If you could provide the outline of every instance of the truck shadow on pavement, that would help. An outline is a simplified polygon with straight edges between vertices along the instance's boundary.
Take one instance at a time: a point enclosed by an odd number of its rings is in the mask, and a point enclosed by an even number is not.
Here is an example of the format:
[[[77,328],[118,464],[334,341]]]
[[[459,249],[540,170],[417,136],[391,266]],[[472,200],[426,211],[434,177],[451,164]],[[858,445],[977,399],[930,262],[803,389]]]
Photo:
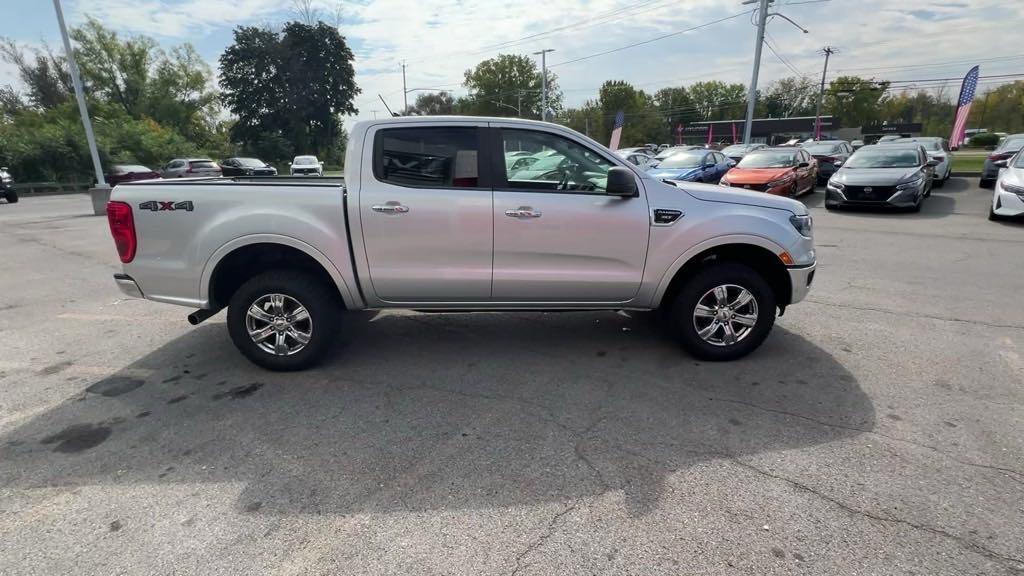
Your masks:
[[[697,362],[659,334],[648,318],[609,313],[430,315],[385,313],[349,328],[347,342],[324,368],[296,374],[267,373],[246,363],[230,344],[223,323],[203,325],[104,379],[87,383],[81,394],[39,414],[0,437],[0,484],[10,489],[84,485],[236,482],[246,485],[236,502],[239,513],[319,514],[495,508],[606,495],[621,497],[630,513],[641,516],[656,507],[669,475],[724,458],[744,464],[760,453],[816,446],[854,436],[875,427],[875,409],[850,373],[826,351],[779,326],[760,350],[742,361],[720,364]]]

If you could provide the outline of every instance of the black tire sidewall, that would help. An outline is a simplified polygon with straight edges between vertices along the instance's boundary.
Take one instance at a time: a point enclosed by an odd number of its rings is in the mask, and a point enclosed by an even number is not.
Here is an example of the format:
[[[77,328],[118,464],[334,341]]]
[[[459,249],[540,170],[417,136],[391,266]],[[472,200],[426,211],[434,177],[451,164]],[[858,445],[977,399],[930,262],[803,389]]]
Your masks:
[[[760,346],[770,332],[775,320],[776,310],[776,300],[774,292],[766,280],[755,270],[741,263],[723,262],[705,267],[684,283],[672,302],[670,313],[672,328],[683,347],[695,357],[715,361],[727,361],[745,356]],[[758,305],[758,319],[752,332],[734,345],[722,347],[710,344],[701,339],[694,326],[692,314],[699,300],[706,292],[721,284],[733,284],[743,287],[752,293]]]
[[[238,289],[232,297],[227,311],[227,322],[230,336],[239,351],[255,364],[272,371],[289,371],[302,370],[318,364],[333,345],[339,328],[342,308],[335,293],[315,276],[300,271],[280,270],[266,272],[249,280]],[[285,294],[295,299],[307,309],[312,320],[312,329],[310,341],[304,349],[290,356],[278,356],[264,351],[249,337],[246,325],[247,310],[258,298],[271,293]]]

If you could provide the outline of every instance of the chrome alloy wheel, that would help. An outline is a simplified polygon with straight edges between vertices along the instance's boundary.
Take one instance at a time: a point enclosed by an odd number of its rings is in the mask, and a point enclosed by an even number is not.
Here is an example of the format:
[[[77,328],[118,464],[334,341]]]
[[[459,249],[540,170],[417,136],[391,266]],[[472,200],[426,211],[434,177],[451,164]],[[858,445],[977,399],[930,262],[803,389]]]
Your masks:
[[[730,346],[742,340],[751,333],[758,320],[758,308],[756,300],[751,292],[745,288],[732,284],[724,284],[707,291],[699,300],[693,312],[693,323],[699,337],[708,343],[717,346]]]
[[[264,351],[279,356],[289,356],[300,352],[309,343],[312,333],[312,320],[308,311],[300,302],[290,296],[282,294],[268,294],[258,298],[249,308],[246,314],[246,329],[251,339]]]

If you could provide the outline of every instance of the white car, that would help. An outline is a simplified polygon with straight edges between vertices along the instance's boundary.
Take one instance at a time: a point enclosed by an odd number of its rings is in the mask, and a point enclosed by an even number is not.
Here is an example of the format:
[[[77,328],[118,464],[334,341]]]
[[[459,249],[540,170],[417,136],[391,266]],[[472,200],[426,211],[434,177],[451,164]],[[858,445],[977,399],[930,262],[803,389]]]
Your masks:
[[[290,164],[290,174],[293,176],[323,176],[323,162],[319,161],[317,157],[310,155],[301,155],[295,157]]]
[[[887,142],[890,144],[898,145],[909,143],[916,143],[923,146],[929,158],[937,161],[939,163],[935,166],[934,177],[934,186],[938,187],[942,187],[951,175],[951,154],[947,140],[940,137],[914,137],[910,138],[904,138]]]
[[[1020,150],[1008,160],[1001,160],[994,163],[1001,170],[994,188],[994,194],[989,216],[989,220],[999,220],[1007,218],[1024,216],[1024,150]]]

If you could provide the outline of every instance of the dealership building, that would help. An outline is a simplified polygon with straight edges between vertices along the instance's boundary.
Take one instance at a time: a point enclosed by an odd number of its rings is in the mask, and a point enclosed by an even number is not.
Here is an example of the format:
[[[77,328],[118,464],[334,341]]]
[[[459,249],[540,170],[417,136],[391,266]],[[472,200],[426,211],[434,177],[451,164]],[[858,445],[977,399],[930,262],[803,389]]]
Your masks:
[[[813,138],[815,131],[815,116],[801,117],[753,119],[751,130],[751,142],[772,145],[780,145],[795,139],[801,141]],[[843,128],[838,118],[833,115],[821,116],[821,139],[863,140],[867,143],[872,143],[884,135],[897,134],[906,137],[921,136],[922,123],[884,123],[857,127]],[[676,127],[676,144],[729,144],[743,140],[744,119],[732,120],[697,122]]]

